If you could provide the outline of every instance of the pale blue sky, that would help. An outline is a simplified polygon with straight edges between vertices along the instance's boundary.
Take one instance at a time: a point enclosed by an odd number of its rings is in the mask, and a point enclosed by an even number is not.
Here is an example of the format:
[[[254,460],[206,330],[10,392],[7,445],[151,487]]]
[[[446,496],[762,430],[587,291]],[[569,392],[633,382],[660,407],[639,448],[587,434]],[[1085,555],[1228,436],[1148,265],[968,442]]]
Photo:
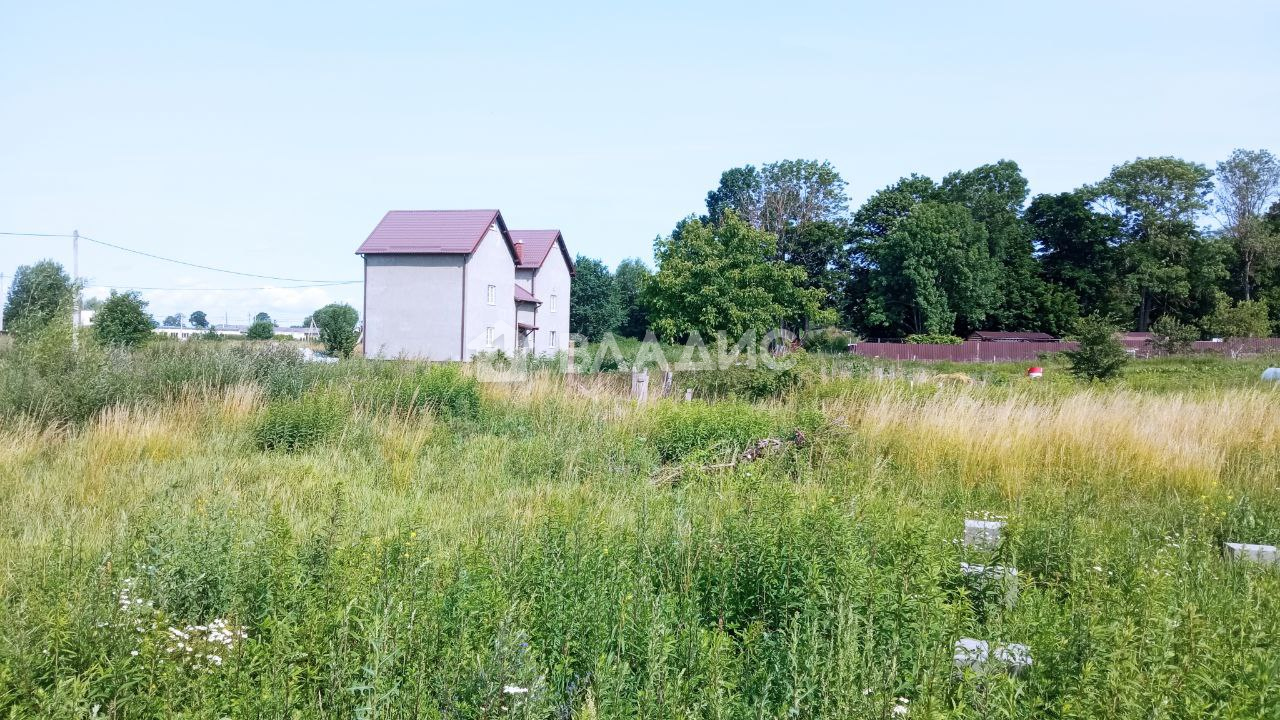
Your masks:
[[[816,3],[812,2],[480,3],[154,2],[83,3],[0,0],[0,231],[71,232],[191,261],[278,276],[358,280],[362,266],[353,252],[387,209],[500,207],[512,227],[561,227],[572,251],[615,263],[628,255],[650,259],[652,238],[696,211],[724,168],[785,158],[829,159],[842,172],[855,203],[910,171],[934,175],[1010,157],[1021,165],[1036,192],[1058,192],[1101,178],[1115,164],[1140,156],[1171,154],[1212,165],[1236,147],[1280,149],[1280,4],[1265,1]],[[246,292],[146,291],[156,316],[199,309],[234,322],[259,309],[290,321],[331,299],[360,302],[359,286]],[[272,284],[168,265],[88,245],[80,264],[91,285],[240,288]],[[46,256],[70,263],[69,242],[0,237],[0,273]]]

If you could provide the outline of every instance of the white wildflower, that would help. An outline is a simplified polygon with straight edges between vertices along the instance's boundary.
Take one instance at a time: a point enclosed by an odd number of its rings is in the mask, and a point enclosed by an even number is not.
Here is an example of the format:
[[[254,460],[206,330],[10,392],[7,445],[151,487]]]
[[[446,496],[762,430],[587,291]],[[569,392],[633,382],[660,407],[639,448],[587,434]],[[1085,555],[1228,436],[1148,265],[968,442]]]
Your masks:
[[[506,685],[503,689],[504,694],[515,695],[524,694],[528,693],[528,689],[513,685]]]

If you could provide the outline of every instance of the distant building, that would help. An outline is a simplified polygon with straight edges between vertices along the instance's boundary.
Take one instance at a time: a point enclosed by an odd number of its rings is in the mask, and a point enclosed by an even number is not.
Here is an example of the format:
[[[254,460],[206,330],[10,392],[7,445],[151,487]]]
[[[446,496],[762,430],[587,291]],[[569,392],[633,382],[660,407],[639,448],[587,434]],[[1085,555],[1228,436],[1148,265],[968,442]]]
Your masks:
[[[187,340],[194,336],[206,335],[212,327],[214,333],[220,336],[229,337],[245,336],[250,326],[237,324],[227,324],[217,325],[211,324],[210,328],[199,328],[186,326],[174,327],[161,326],[154,329],[155,333],[182,340]],[[319,334],[318,328],[310,327],[276,327],[273,334],[277,336],[287,335],[296,340],[318,340]]]
[[[154,333],[184,341],[194,337],[204,336],[212,330],[217,335],[227,337],[245,336],[245,326],[233,326],[229,325],[219,326],[212,325],[208,328],[202,328],[185,326],[177,327],[167,327],[163,326],[154,328]]]
[[[1059,339],[1047,333],[1035,332],[976,331],[970,335],[966,340],[982,342],[1026,342],[1049,343],[1058,342]]]
[[[573,263],[559,230],[509,230],[500,211],[479,210],[389,211],[357,251],[365,262],[364,346],[367,357],[469,361],[476,353],[500,350],[512,356],[516,351],[544,355],[568,349],[570,298]]]

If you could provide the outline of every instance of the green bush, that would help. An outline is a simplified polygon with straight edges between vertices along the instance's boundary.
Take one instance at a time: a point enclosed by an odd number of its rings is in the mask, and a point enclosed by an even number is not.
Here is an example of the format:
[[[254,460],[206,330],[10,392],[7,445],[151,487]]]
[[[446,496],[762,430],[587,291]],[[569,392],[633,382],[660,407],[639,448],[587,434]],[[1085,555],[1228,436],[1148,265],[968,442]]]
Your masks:
[[[926,333],[922,334],[914,334],[907,336],[906,342],[912,344],[926,344],[957,345],[963,343],[963,339],[957,336],[946,334],[937,334]]]
[[[247,332],[247,338],[251,340],[269,340],[273,338],[274,334],[274,325],[268,321],[255,321],[249,328]]]
[[[859,338],[853,333],[835,328],[828,327],[804,333],[802,340],[802,347],[809,352],[822,352],[839,354],[848,352],[848,345],[857,342]]]
[[[743,403],[725,402],[714,404],[695,402],[666,405],[658,411],[651,437],[653,444],[663,461],[702,460],[740,451],[756,440],[769,436],[776,428],[772,418],[765,411]]]
[[[264,450],[283,450],[287,452],[301,451],[328,441],[341,430],[349,412],[349,404],[329,393],[314,393],[295,399],[282,399],[271,402],[263,413],[254,432],[255,445]]]
[[[1094,315],[1078,320],[1076,334],[1080,346],[1077,350],[1063,352],[1070,364],[1069,370],[1075,377],[1091,381],[1106,381],[1119,376],[1130,357],[1125,348],[1118,338],[1118,330],[1114,325],[1104,318]]]
[[[1184,324],[1171,315],[1166,315],[1158,320],[1150,327],[1153,335],[1152,344],[1156,349],[1172,354],[1178,354],[1185,353],[1191,350],[1194,341],[1199,340],[1199,333],[1194,326]]]
[[[92,322],[93,330],[99,342],[104,345],[124,347],[138,347],[154,337],[154,319],[144,311],[149,303],[142,299],[139,293],[135,291],[119,293],[113,290],[108,298],[96,312]]]

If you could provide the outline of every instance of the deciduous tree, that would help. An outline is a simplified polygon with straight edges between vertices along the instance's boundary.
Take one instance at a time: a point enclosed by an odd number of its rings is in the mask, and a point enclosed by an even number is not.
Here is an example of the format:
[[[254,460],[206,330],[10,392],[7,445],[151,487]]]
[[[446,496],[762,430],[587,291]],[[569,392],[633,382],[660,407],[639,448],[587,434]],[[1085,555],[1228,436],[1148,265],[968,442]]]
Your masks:
[[[349,358],[359,338],[356,329],[359,318],[358,312],[348,304],[331,303],[313,313],[313,319],[319,330],[319,339],[329,353]]]
[[[820,310],[821,292],[804,287],[806,278],[803,270],[777,259],[777,240],[771,233],[753,228],[732,213],[726,213],[718,226],[691,218],[681,223],[670,237],[655,241],[656,274],[645,283],[643,295],[654,331],[665,340],[675,340],[696,332],[707,338],[724,331],[733,341],[750,330],[763,334],[797,311],[822,320],[830,319]]]
[[[271,340],[274,336],[274,324],[269,321],[257,320],[251,324],[246,333],[247,338],[251,340]]]
[[[188,322],[192,327],[206,329],[210,326],[205,312],[201,310],[198,310],[191,313],[188,318]]]
[[[613,275],[600,260],[579,255],[575,261],[576,272],[571,286],[570,331],[584,335],[591,342],[598,342],[606,333],[613,332],[624,320]]]
[[[631,257],[620,262],[614,274],[615,286],[620,307],[622,311],[623,319],[618,329],[618,333],[627,337],[644,339],[649,324],[641,293],[644,284],[653,274],[641,260]]]
[[[3,311],[3,325],[5,330],[20,340],[34,336],[54,322],[63,321],[69,325],[71,321],[75,285],[61,265],[51,260],[43,260],[31,265],[18,266],[8,293]]]
[[[1197,225],[1198,216],[1209,207],[1208,198],[1212,190],[1212,173],[1202,165],[1171,157],[1141,158],[1115,167],[1109,176],[1092,188],[1094,197],[1109,209],[1120,225],[1128,280],[1138,298],[1137,329],[1146,332],[1156,311],[1184,311],[1211,296],[1214,286],[1225,274],[1225,266],[1220,247],[1204,238]]]
[[[953,335],[958,325],[971,329],[980,326],[997,301],[997,266],[989,254],[985,228],[973,219],[968,210],[961,205],[924,202],[914,207],[887,236],[866,242],[863,253],[869,267],[866,317],[872,323],[902,335],[920,333]]]
[[[1272,231],[1264,216],[1267,207],[1280,189],[1280,162],[1267,150],[1251,150],[1236,149],[1226,161],[1218,163],[1215,173],[1217,208],[1222,220],[1223,232],[1232,243],[1237,256],[1239,279],[1243,300],[1252,299],[1254,281],[1258,270],[1273,264],[1280,255],[1280,235]]]
[[[92,323],[95,336],[102,345],[131,348],[140,346],[153,337],[153,330],[156,324],[154,320],[146,311],[147,303],[136,290],[120,293],[113,291],[95,313]]]

